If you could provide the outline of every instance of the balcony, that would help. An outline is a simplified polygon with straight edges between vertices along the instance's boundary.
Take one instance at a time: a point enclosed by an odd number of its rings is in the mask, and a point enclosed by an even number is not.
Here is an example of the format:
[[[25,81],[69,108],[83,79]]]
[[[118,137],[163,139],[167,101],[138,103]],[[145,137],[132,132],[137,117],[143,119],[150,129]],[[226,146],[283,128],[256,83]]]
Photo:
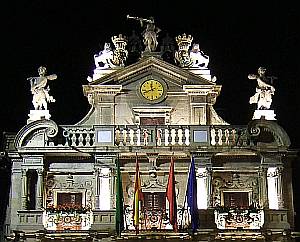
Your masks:
[[[224,208],[215,210],[215,222],[217,226],[218,229],[223,230],[238,230],[242,229],[253,230],[257,230],[261,229],[264,224],[264,212],[263,210],[255,209],[239,209]]]
[[[161,230],[172,229],[172,227],[169,223],[166,212],[164,209],[143,209],[140,214],[139,232],[140,231],[157,231]],[[129,231],[135,231],[136,229],[133,223],[133,210],[131,209],[126,209],[125,212],[125,229]]]
[[[170,210],[166,209],[154,208],[150,209],[145,207],[140,213],[139,231],[144,232],[156,231],[157,232],[173,232],[173,228],[169,221],[168,215]],[[178,208],[177,213],[177,220],[178,230],[182,232],[187,232],[187,230],[190,226],[191,222],[191,218],[189,214],[187,209]],[[125,211],[125,230],[130,232],[131,231],[135,231],[136,229],[133,223],[133,210],[128,208]]]
[[[106,146],[131,147],[148,147],[169,147],[206,146],[222,147],[243,146],[249,146],[249,141],[246,134],[247,132],[246,126],[207,126],[185,125],[165,125],[149,126],[127,125],[104,125],[102,126],[61,126],[65,140],[59,145],[84,148]]]
[[[53,231],[72,230],[89,230],[93,222],[93,214],[91,210],[80,207],[76,208],[74,207],[60,206],[57,208],[52,207],[46,209],[43,213],[43,224],[45,229]]]

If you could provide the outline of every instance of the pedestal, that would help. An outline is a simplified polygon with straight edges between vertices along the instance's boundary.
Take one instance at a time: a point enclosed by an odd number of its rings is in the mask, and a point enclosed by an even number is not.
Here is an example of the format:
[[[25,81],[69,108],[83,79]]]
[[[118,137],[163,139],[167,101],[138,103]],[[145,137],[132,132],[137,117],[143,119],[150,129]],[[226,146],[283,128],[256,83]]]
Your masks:
[[[46,119],[50,119],[51,115],[50,116],[49,110],[30,110],[29,119],[27,120],[27,124],[28,124],[34,121]]]
[[[155,57],[159,59],[162,59],[161,54],[161,52],[157,52],[143,51],[141,55],[142,58],[149,57]]]
[[[200,67],[191,67],[187,68],[183,68],[193,73],[194,74],[204,78],[210,81],[213,81],[211,75],[210,70],[208,68]]]
[[[100,68],[96,68],[94,71],[92,79],[89,81],[94,81],[101,78],[102,77],[106,75],[116,71],[119,68],[104,68],[98,67]]]
[[[276,114],[275,114],[274,110],[255,110],[254,114],[252,119],[254,120],[256,119],[260,119],[262,118],[266,120],[276,120],[275,118]]]

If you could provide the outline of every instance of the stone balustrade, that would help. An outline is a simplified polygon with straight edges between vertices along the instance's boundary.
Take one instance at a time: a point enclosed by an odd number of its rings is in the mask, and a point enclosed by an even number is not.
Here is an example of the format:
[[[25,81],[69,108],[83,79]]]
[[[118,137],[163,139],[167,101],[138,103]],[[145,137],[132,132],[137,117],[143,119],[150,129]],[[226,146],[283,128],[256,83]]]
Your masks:
[[[180,125],[145,126],[129,125],[119,125],[115,126],[111,125],[104,126],[62,126],[64,136],[65,140],[62,145],[66,146],[79,147],[112,146],[148,146],[152,147],[187,146],[211,146],[222,147],[247,146],[249,143],[246,134],[246,127],[224,126],[210,126]]]

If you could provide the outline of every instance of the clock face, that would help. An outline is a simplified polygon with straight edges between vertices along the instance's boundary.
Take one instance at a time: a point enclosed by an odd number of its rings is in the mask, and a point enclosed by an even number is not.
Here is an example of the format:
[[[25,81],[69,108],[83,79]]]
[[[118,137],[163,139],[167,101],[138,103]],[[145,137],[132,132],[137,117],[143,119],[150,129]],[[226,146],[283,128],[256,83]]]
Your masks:
[[[163,95],[164,91],[164,87],[162,83],[156,80],[151,79],[144,82],[142,84],[140,88],[141,95],[148,100],[153,101],[160,99]]]

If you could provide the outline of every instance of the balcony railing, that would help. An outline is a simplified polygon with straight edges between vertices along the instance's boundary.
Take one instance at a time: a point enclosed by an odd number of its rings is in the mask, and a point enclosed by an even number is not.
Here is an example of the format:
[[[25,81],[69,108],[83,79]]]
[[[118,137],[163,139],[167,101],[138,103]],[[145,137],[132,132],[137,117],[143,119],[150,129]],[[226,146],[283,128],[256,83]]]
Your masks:
[[[43,216],[43,224],[45,229],[48,230],[88,230],[90,229],[93,222],[93,215],[91,211],[88,211],[84,213],[82,213],[74,211],[75,212],[57,211],[53,212],[49,211],[44,211]]]
[[[173,228],[169,220],[169,209],[162,209],[158,208],[148,209],[144,208],[140,213],[139,231],[169,231],[167,230],[173,231]],[[178,208],[177,213],[177,221],[178,229],[182,231],[186,230],[190,226],[191,218],[189,214],[187,209]],[[133,223],[133,210],[128,208],[125,211],[125,230],[132,231],[136,230],[136,229]]]
[[[246,133],[246,126],[217,126],[175,125],[149,126],[125,125],[119,125],[115,126],[111,125],[102,126],[62,126],[63,131],[63,135],[65,139],[61,144],[65,146],[80,147],[109,146],[117,146],[121,147],[134,146],[150,146],[161,147],[176,146],[181,147],[194,145],[215,146],[223,147],[230,146],[247,146],[249,143]]]
[[[261,229],[264,223],[264,211],[262,210],[258,210],[254,211],[246,209],[230,209],[227,211],[221,211],[215,210],[215,222],[217,226],[218,229],[223,229],[221,230],[230,229],[248,229],[252,230]]]
[[[139,229],[140,231],[145,230],[164,230],[168,228],[172,228],[167,217],[167,212],[163,209],[151,209],[153,210],[147,209],[143,209],[140,214],[140,218]],[[133,210],[131,209],[126,209],[125,212],[125,220],[126,230],[134,230],[136,229],[133,223]]]

